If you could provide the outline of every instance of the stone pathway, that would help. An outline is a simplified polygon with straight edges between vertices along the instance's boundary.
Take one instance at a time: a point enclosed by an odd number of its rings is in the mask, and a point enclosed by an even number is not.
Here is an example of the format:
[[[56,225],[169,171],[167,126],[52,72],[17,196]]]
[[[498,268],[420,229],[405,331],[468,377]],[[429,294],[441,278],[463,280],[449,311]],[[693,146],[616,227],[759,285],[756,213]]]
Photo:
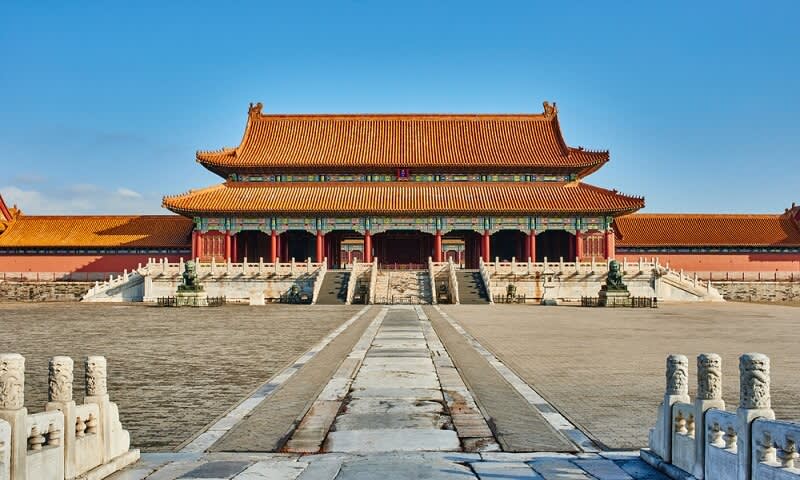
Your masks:
[[[471,453],[451,452],[391,453],[355,454],[335,453],[310,455],[288,454],[245,454],[241,453],[191,454],[144,454],[134,468],[110,476],[110,480],[185,480],[208,479],[259,480],[372,480],[376,479],[397,480],[428,479],[525,480],[669,480],[664,475],[654,470],[638,457],[638,452],[605,452],[584,454],[532,453],[527,454],[495,452]]]
[[[307,365],[291,372],[293,377],[245,418],[225,417],[207,432],[219,438],[218,430],[229,429],[216,444],[202,452],[203,434],[180,453],[144,455],[136,465],[111,477],[115,480],[235,479],[240,480],[475,479],[536,479],[662,480],[666,479],[641,460],[636,452],[601,452],[587,439],[570,430],[565,419],[546,418],[542,399],[523,388],[518,377],[509,375],[500,361],[493,357],[438,309],[415,306],[388,306],[362,310],[334,335],[324,340],[328,346],[303,358]],[[310,383],[317,389],[293,428],[280,440],[276,438],[262,442],[270,411],[268,403],[287,389]],[[509,453],[500,449],[528,444],[536,453]],[[325,370],[325,380],[302,381],[302,375]],[[252,446],[261,444],[284,453],[260,453]]]
[[[382,309],[343,364],[331,379],[288,442],[284,451],[300,453],[335,452],[367,453],[371,452],[493,450],[499,449],[486,422],[421,308],[400,306]]]

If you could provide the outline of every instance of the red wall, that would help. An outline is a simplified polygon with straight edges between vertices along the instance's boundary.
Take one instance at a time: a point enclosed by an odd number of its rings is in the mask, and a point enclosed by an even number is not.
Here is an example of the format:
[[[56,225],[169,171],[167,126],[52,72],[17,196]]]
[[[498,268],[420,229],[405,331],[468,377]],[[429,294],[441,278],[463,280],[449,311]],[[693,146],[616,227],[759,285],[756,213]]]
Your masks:
[[[631,262],[638,261],[640,256],[649,259],[657,256],[662,265],[668,262],[671,268],[676,270],[683,269],[688,272],[749,272],[800,271],[800,253],[756,253],[752,254],[744,253],[703,253],[693,254],[689,253],[671,254],[658,252],[640,253],[626,253],[617,251],[616,258],[621,261],[625,257]]]
[[[147,254],[119,254],[115,255],[0,255],[0,272],[29,272],[62,273],[87,272],[121,273],[126,269],[130,271],[136,268],[139,263],[145,265],[150,257],[168,258],[170,262],[178,262],[181,255]],[[188,258],[190,253],[183,255]]]

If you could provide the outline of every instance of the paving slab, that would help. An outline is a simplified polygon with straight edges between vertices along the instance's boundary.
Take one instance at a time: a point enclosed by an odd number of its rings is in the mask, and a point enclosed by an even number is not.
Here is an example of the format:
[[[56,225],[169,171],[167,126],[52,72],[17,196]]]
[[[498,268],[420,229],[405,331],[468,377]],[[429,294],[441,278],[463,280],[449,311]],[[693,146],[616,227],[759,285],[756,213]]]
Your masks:
[[[617,465],[636,480],[670,480],[669,477],[654,469],[647,463],[640,459],[636,459],[632,460],[624,460],[616,461]]]
[[[358,453],[381,452],[420,451],[458,451],[462,448],[459,439],[455,431],[449,430],[423,429],[372,429],[368,430],[355,430],[330,432],[325,442],[324,451],[329,452],[345,452]]]
[[[534,471],[531,467],[524,463],[515,462],[476,462],[469,464],[480,480],[497,480],[501,479],[508,480],[542,480],[542,477]]]
[[[403,348],[385,347],[378,347],[380,348],[371,349],[367,354],[367,358],[382,357],[388,357],[390,358],[397,357],[426,358],[430,358],[430,351],[426,348],[411,348],[407,349]]]
[[[435,401],[444,401],[443,395],[441,390],[436,389],[383,387],[381,388],[355,389],[350,391],[350,396],[357,399],[372,398],[399,399],[406,399],[424,401],[430,400]]]
[[[457,463],[441,461],[432,462],[427,459],[393,459],[379,458],[344,463],[336,480],[371,480],[380,479],[403,480],[467,480],[476,478],[469,467]]]
[[[565,459],[551,458],[541,458],[531,461],[530,464],[534,470],[542,476],[546,480],[591,480],[594,478],[570,461]]]
[[[404,399],[364,398],[362,399],[353,399],[344,406],[344,413],[350,414],[369,413],[387,413],[385,414],[415,412],[423,414],[428,413],[443,413],[443,404],[435,401],[429,401],[413,399]]]
[[[249,461],[212,461],[201,465],[185,473],[179,478],[184,479],[206,479],[229,478],[240,473],[253,463]]]
[[[416,410],[412,412],[402,413],[378,413],[356,414],[345,414],[337,417],[334,425],[335,431],[374,429],[437,429],[452,428],[452,423],[449,416],[444,415],[437,413],[420,413]]]
[[[309,464],[304,462],[282,461],[263,461],[254,464],[241,473],[232,478],[235,480],[296,480]]]
[[[579,459],[572,461],[578,466],[595,477],[605,480],[633,480],[633,478],[611,460],[601,458],[599,459]]]
[[[354,381],[352,385],[353,390],[381,389],[388,385],[392,388],[417,390],[415,389],[428,389],[437,390],[441,387],[435,373],[423,374],[410,374],[406,372],[388,372],[381,374],[377,372],[373,374],[367,373],[363,375],[359,374]]]

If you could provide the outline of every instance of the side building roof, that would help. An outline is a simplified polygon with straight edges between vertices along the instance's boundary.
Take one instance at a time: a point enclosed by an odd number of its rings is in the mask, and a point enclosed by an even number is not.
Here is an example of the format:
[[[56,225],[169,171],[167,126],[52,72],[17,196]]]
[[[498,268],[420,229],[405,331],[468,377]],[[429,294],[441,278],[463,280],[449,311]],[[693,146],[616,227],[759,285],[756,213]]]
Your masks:
[[[644,198],[630,196],[579,182],[300,182],[227,182],[212,187],[164,198],[163,206],[174,212],[187,216],[217,214],[262,215],[266,213],[293,215],[325,214],[338,215],[479,215],[499,214],[576,213],[618,215],[630,213],[644,207]]]
[[[407,168],[435,170],[453,170],[486,169],[527,171],[544,169],[570,172],[585,176],[599,168],[610,159],[607,151],[588,151],[567,146],[562,136],[555,105],[544,102],[544,113],[538,114],[320,114],[296,115],[262,114],[262,104],[251,105],[243,138],[239,147],[197,152],[197,161],[210,170],[226,178],[228,173],[239,171],[344,171]]]
[[[0,248],[187,248],[191,243],[192,220],[176,215],[97,216],[30,216],[21,214],[9,224],[7,230],[0,235]]]
[[[800,230],[796,221],[787,214],[634,214],[615,218],[615,229],[618,237],[617,244],[622,247],[724,247],[750,246],[755,247],[800,247]]]

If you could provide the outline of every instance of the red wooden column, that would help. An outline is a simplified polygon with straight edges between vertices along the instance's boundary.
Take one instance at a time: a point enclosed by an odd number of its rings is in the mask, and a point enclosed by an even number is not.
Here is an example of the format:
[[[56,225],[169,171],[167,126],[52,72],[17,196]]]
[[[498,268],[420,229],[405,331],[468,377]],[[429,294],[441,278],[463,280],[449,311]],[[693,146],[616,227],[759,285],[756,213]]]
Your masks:
[[[441,230],[437,229],[434,238],[434,262],[442,262],[442,237]]]
[[[531,230],[528,237],[529,243],[529,255],[532,262],[536,262],[536,230]]]
[[[372,242],[371,235],[369,230],[365,230],[364,239],[364,263],[372,263]]]
[[[316,237],[316,262],[322,262],[324,257],[324,239],[325,235],[323,234],[321,230],[317,230]]]
[[[225,234],[224,242],[225,252],[225,258],[226,262],[230,262],[231,260],[232,249],[231,240],[231,235],[230,231],[226,231]]]
[[[615,238],[613,230],[607,230],[605,233],[605,243],[606,259],[615,259]]]
[[[237,262],[238,260],[238,239],[237,234],[231,234],[231,261],[233,262]]]
[[[198,246],[197,248],[198,240],[198,231],[194,230],[192,232],[191,257],[192,261],[198,257]]]
[[[576,230],[576,234],[575,238],[576,244],[576,261],[579,261],[584,255],[584,238],[581,234],[581,230]]]
[[[482,241],[482,254],[484,262],[488,262],[491,261],[490,242],[490,235],[489,230],[484,230]]]
[[[272,230],[270,236],[270,263],[277,263],[278,254],[277,233],[275,230]]]
[[[204,235],[201,231],[197,231],[197,251],[196,258],[201,259],[204,257],[204,247],[205,249],[204,242]]]

